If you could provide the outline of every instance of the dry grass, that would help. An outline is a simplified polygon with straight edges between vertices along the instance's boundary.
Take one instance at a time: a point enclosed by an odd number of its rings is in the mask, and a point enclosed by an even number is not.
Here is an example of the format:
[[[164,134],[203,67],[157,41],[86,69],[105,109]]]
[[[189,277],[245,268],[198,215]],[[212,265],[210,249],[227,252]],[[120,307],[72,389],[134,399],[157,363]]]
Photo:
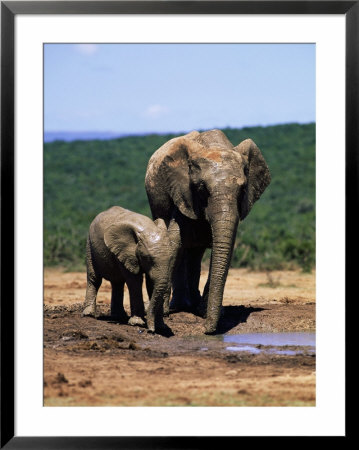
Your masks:
[[[269,273],[274,283],[270,282],[267,272],[254,272],[243,269],[230,269],[225,288],[223,305],[249,305],[277,303],[315,303],[315,271],[309,274],[298,271],[277,271]],[[46,304],[66,304],[84,301],[86,286],[86,272],[65,272],[60,269],[46,268],[44,274],[44,300]],[[110,304],[111,285],[108,281],[104,280],[98,294],[98,304]],[[202,291],[207,278],[207,272],[203,271],[201,275],[200,287]],[[125,306],[129,305],[128,291],[125,286],[125,296],[124,300]],[[144,298],[147,299],[144,285]]]

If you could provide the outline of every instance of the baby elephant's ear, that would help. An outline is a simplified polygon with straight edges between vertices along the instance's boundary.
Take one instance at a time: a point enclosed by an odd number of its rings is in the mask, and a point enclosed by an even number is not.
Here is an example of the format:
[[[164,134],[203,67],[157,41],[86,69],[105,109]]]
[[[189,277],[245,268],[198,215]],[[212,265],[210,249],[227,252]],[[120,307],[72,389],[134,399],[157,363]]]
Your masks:
[[[125,266],[127,270],[134,274],[138,274],[140,269],[137,257],[136,258],[137,238],[135,233],[131,227],[125,224],[116,224],[107,228],[104,234],[104,242],[107,247],[118,259]]]

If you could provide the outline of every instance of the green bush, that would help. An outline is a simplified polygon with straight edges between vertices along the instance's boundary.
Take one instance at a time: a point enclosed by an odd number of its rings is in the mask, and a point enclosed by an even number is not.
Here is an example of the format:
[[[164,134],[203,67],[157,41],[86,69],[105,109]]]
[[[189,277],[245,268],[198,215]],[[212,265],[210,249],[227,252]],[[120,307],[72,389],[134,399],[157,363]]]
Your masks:
[[[89,224],[98,213],[116,204],[146,215],[151,216],[144,185],[144,179],[148,161],[156,149],[175,136],[154,134],[103,141],[98,140],[66,142],[58,141],[44,145],[44,262],[45,266],[60,265],[71,267],[84,267],[86,238]],[[232,261],[232,267],[246,267],[252,269],[270,270],[300,267],[307,272],[315,266],[315,124],[288,124],[278,126],[235,129],[228,128],[223,130],[234,145],[249,137],[254,140],[261,150],[269,166],[272,178],[271,183],[245,220],[239,225]]]

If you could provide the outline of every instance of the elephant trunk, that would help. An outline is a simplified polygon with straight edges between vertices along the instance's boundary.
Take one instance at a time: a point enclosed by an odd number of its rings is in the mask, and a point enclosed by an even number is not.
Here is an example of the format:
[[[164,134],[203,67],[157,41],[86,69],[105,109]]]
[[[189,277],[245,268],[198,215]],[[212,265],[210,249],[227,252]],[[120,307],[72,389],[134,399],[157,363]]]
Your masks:
[[[232,254],[233,246],[239,220],[238,215],[233,213],[237,205],[233,205],[224,215],[223,210],[220,218],[215,219],[211,224],[212,232],[212,248],[211,271],[209,283],[209,289],[206,320],[205,325],[205,333],[210,334],[215,333],[220,316],[223,297],[224,288],[228,272]]]

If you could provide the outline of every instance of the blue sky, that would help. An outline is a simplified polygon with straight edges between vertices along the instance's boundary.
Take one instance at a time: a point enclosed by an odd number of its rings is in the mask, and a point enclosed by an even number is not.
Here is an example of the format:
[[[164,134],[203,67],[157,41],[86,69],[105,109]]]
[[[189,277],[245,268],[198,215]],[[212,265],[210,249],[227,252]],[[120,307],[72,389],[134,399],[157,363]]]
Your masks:
[[[184,132],[197,129],[252,126],[294,122],[306,123],[315,121],[315,44],[308,44],[44,44],[44,131],[116,132],[122,134],[137,134],[155,132]]]

